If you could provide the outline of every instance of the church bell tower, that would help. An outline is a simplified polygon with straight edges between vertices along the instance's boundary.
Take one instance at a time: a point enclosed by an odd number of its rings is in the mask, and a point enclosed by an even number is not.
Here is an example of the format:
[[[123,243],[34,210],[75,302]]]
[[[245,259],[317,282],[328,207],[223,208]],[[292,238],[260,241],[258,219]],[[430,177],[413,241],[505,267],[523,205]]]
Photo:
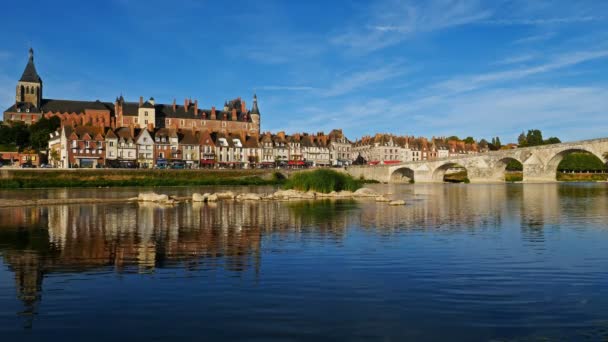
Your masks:
[[[42,97],[42,80],[37,73],[34,63],[34,52],[32,48],[30,48],[28,62],[16,88],[16,103],[30,107],[34,107],[36,111],[40,110]]]

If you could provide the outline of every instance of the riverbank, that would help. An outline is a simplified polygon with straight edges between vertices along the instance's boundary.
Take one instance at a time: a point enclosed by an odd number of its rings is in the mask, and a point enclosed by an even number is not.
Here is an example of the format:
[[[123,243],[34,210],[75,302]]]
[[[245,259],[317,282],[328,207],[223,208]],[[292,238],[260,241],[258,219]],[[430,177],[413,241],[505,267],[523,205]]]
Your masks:
[[[79,170],[75,169],[65,170],[49,169],[51,170],[0,170],[0,188],[9,189],[29,188],[84,187],[116,187],[139,186],[190,186],[213,185],[276,185],[283,184],[285,176],[275,170],[140,170],[106,170]]]

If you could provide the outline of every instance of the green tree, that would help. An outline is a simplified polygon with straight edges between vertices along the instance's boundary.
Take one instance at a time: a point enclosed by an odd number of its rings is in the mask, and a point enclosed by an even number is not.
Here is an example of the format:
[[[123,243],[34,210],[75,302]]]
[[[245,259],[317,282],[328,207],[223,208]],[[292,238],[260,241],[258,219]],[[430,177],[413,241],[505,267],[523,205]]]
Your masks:
[[[527,146],[537,146],[542,145],[545,143],[544,142],[541,131],[537,129],[531,129],[533,130],[528,130],[526,137]]]
[[[518,146],[520,147],[524,147],[528,145],[527,142],[526,136],[524,132],[522,132],[518,137]]]
[[[30,139],[32,147],[38,150],[45,150],[48,146],[48,142],[50,138],[50,134],[56,131],[60,127],[61,123],[59,117],[52,117],[49,119],[42,117],[40,120],[30,126]]]
[[[446,139],[449,141],[460,141],[460,139],[456,136],[451,136]]]
[[[544,141],[544,144],[554,144],[561,143],[561,140],[559,138],[555,137],[550,137]]]
[[[489,144],[486,139],[481,139],[479,143],[479,147],[482,149],[487,149],[489,148]]]
[[[501,148],[502,146],[501,142],[499,137],[496,137],[495,140],[494,146],[495,145],[497,150]]]
[[[472,137],[470,136],[466,138],[465,137],[464,142],[468,144],[472,144],[475,143],[475,139]]]

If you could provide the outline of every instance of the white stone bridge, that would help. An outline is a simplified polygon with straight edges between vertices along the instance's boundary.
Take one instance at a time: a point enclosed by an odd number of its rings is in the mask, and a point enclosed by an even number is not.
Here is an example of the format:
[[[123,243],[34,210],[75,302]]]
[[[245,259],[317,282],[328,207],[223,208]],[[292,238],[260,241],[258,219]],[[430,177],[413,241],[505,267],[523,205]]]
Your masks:
[[[455,167],[464,167],[467,171],[469,180],[473,183],[492,183],[505,181],[505,170],[508,163],[514,160],[519,161],[523,166],[523,182],[552,182],[556,181],[557,168],[562,159],[571,152],[588,152],[598,157],[601,161],[606,162],[606,155],[608,151],[608,138],[596,139],[574,142],[495,151],[484,153],[459,156],[423,161],[414,161],[388,165],[364,166],[351,166],[345,171],[357,179],[361,177],[382,182],[401,183],[413,181],[419,183],[443,182],[444,175],[448,169]]]

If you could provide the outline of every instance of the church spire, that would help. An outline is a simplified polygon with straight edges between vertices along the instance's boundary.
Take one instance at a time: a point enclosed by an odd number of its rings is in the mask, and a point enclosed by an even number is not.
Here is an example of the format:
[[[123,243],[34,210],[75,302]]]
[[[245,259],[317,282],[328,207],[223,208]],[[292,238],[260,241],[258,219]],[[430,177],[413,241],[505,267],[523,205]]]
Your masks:
[[[255,114],[260,115],[257,101],[257,96],[258,95],[254,94],[253,99],[253,103],[252,108],[250,114]]]
[[[41,79],[37,73],[34,63],[34,52],[32,48],[30,48],[29,51],[29,57],[28,62],[21,77],[20,82],[31,82],[40,83]]]

